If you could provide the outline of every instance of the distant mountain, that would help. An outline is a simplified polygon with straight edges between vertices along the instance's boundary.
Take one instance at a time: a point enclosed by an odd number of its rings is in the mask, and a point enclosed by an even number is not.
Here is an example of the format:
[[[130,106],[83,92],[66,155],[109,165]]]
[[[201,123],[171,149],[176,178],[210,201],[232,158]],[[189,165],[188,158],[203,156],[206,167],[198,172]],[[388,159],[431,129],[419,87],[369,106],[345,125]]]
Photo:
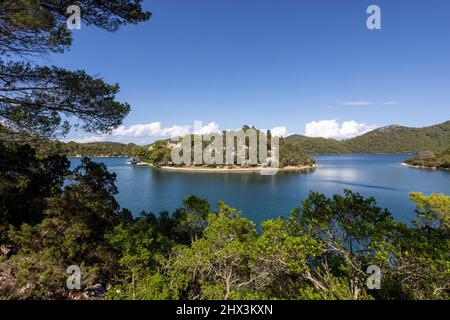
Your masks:
[[[438,152],[445,150],[450,144],[450,121],[440,124],[422,128],[412,128],[395,125],[377,129],[360,136],[348,140],[342,141],[343,145],[354,153],[415,153],[426,150]]]
[[[292,135],[286,138],[286,141],[297,145],[304,149],[307,153],[403,153],[416,153],[427,150],[437,152],[441,152],[450,146],[450,121],[440,124],[422,128],[411,128],[397,125],[393,125],[377,129],[357,137],[351,139],[340,141],[331,139],[317,138],[312,138],[299,135]]]
[[[332,139],[321,138],[321,137],[314,138],[296,134],[283,139],[288,143],[294,144],[301,148],[305,153],[314,154],[325,154],[348,153],[352,153],[352,151],[350,150],[339,141]]]
[[[72,141],[67,143],[61,143],[60,148],[62,149],[63,153],[69,156],[77,156],[77,155],[94,157],[97,156],[132,156],[130,155],[138,156],[143,154],[147,151],[148,147],[142,147],[132,143],[125,144],[116,142],[101,142],[81,143],[77,143]]]

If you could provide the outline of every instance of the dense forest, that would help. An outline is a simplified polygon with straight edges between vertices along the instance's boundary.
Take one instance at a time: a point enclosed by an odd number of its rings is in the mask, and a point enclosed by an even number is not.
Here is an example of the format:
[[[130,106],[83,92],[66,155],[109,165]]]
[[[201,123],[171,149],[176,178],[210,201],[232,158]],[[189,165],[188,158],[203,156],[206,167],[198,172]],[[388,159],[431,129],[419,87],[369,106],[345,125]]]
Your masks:
[[[315,162],[314,158],[306,154],[298,145],[287,142],[282,137],[279,142],[279,167],[281,168],[289,166],[313,166]],[[162,166],[173,165],[171,159],[171,154],[173,143],[171,144],[169,140],[160,140],[155,142],[150,146],[148,151],[141,158],[142,161],[150,163],[155,166],[160,167]],[[223,140],[223,152],[222,164],[208,165],[212,167],[221,166],[225,166],[226,160],[226,140],[225,135],[219,135]],[[194,163],[194,139],[192,134],[191,139],[191,163]],[[249,159],[248,149],[249,145],[249,139],[244,142],[246,149],[244,162]],[[248,167],[260,165],[262,162],[258,154],[257,165],[252,165],[247,163],[243,163],[241,166]],[[202,141],[202,152],[205,152],[210,142]],[[270,141],[271,134],[269,130],[266,134],[267,140]],[[243,132],[251,127],[245,125],[243,128]],[[271,151],[271,146],[268,141],[267,150]],[[234,164],[238,164],[236,155],[234,159]],[[257,146],[255,150],[259,153],[259,146]],[[259,143],[259,137],[256,142]],[[228,165],[232,167],[236,165]]]
[[[81,156],[94,157],[100,157],[104,156],[115,157],[142,156],[144,156],[148,150],[148,146],[139,146],[133,143],[126,144],[114,142],[103,142],[81,143],[77,143],[72,141],[67,143],[61,143],[61,152],[69,157]]]
[[[344,146],[341,141],[319,137],[314,138],[296,134],[284,138],[286,141],[301,148],[305,152],[311,154],[343,154],[352,153],[349,149]]]

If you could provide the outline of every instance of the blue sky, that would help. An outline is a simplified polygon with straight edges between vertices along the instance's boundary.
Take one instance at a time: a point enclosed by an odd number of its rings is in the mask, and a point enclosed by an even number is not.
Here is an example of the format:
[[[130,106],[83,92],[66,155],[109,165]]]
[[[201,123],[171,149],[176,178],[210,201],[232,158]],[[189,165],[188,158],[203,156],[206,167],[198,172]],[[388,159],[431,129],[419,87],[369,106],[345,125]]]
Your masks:
[[[74,44],[69,51],[61,55],[53,55],[49,62],[69,69],[84,69],[91,74],[98,75],[108,82],[118,82],[122,88],[118,98],[131,104],[132,110],[125,120],[123,127],[112,136],[98,139],[143,143],[153,141],[161,135],[193,126],[194,120],[200,120],[211,128],[237,128],[246,123],[261,128],[283,127],[289,133],[304,133],[339,138],[346,138],[373,128],[393,124],[422,127],[450,120],[450,2],[446,0],[391,0],[387,1],[333,0],[146,0],[143,5],[154,14],[148,22],[133,26],[126,26],[116,33],[110,33],[82,25],[81,30],[74,30]],[[367,8],[371,3],[381,7],[382,30],[368,30],[366,26]],[[96,140],[90,133],[72,132],[67,139]]]

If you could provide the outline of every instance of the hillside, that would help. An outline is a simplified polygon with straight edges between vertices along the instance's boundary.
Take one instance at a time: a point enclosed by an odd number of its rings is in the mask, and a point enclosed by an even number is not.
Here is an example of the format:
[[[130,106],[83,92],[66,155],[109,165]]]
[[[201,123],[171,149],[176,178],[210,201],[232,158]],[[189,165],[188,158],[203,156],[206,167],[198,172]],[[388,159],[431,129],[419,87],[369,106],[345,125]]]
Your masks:
[[[61,143],[62,152],[68,156],[77,156],[77,155],[94,157],[93,156],[136,156],[143,155],[147,151],[148,147],[142,147],[132,143],[125,144],[116,142],[103,142],[81,143],[77,143],[72,141],[67,143]]]
[[[314,138],[296,134],[283,139],[288,143],[295,145],[301,148],[305,153],[312,154],[328,154],[349,153],[353,152],[350,150],[339,141],[332,139],[321,138],[321,137]]]
[[[416,153],[421,151],[428,150],[436,152],[440,152],[447,148],[450,144],[450,120],[441,124],[422,128],[412,128],[400,126],[390,126],[377,129],[360,136],[348,140],[342,141],[342,145],[355,153]]]
[[[284,139],[288,142],[298,145],[307,153],[319,154],[328,153],[416,153],[427,150],[439,153],[446,149],[450,144],[450,121],[440,124],[422,128],[412,128],[395,125],[385,127],[374,130],[360,136],[351,139],[339,141],[333,139],[317,138],[313,138],[300,135],[292,135]]]

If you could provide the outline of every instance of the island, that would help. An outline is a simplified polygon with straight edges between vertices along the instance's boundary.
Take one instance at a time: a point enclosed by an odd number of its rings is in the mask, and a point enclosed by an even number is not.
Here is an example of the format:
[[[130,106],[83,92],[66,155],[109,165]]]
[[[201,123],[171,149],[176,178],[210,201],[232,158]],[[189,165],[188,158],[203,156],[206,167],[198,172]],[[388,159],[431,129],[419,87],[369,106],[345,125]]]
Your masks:
[[[140,161],[139,165],[148,165],[165,170],[184,172],[236,172],[240,173],[249,172],[259,172],[265,168],[270,169],[271,166],[264,164],[258,156],[257,164],[249,162],[248,152],[249,146],[247,141],[243,146],[246,151],[245,160],[240,164],[236,161],[232,164],[225,164],[225,156],[221,164],[201,164],[177,165],[172,162],[172,151],[176,146],[175,142],[168,140],[159,140],[149,146],[148,151],[145,155],[140,157]],[[284,138],[279,138],[279,164],[278,171],[295,172],[308,172],[313,170],[318,166],[315,160],[312,156],[305,154],[299,145],[294,144],[287,142]],[[223,154],[225,154],[225,144],[223,144]],[[194,163],[193,158],[191,154],[191,163]],[[270,137],[270,131],[266,134]],[[268,149],[269,155],[272,151]],[[202,146],[205,147],[205,142]]]
[[[415,157],[406,160],[403,164],[405,166],[424,169],[432,169],[436,170],[438,169],[450,171],[450,147],[444,151],[436,154],[430,151],[421,152]]]
[[[156,166],[149,162],[141,161],[136,165],[146,165],[163,170],[181,172],[189,172],[212,173],[245,173],[260,172],[263,167],[257,166],[245,167],[237,165],[227,166],[219,166],[215,167],[207,166],[163,166]],[[276,169],[280,172],[310,172],[315,170],[319,165],[315,163],[310,165],[287,166]]]

